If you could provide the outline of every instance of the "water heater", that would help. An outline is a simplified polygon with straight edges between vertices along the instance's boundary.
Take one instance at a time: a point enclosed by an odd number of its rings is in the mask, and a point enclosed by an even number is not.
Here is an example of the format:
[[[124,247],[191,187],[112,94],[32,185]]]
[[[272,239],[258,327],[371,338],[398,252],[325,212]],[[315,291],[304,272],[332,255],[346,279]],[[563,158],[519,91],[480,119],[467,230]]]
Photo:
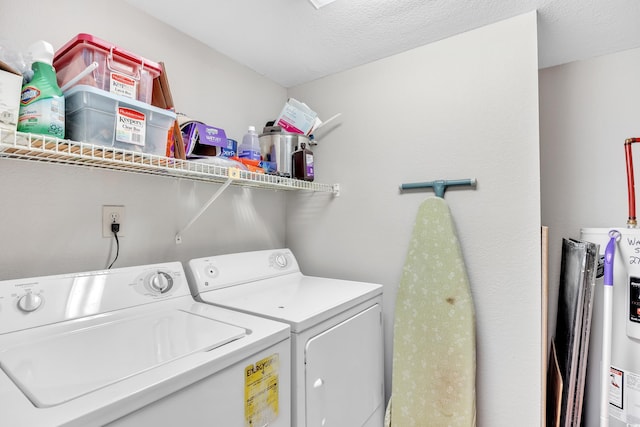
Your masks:
[[[598,244],[601,256],[610,240],[610,230],[620,231],[620,237],[616,244],[613,266],[613,282],[611,302],[611,354],[606,387],[602,387],[601,375],[603,355],[603,324],[606,314],[604,306],[603,277],[597,279],[594,294],[584,402],[583,427],[596,427],[600,425],[601,397],[606,389],[608,404],[604,406],[608,412],[608,422],[610,427],[619,427],[640,426],[640,229],[621,227],[612,228],[585,228],[581,230],[581,240]]]

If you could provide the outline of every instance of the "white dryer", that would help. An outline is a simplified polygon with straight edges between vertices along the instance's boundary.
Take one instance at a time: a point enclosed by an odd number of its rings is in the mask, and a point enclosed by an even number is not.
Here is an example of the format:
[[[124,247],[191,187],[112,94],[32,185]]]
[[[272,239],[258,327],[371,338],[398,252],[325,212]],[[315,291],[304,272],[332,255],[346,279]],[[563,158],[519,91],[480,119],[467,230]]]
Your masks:
[[[289,325],[197,302],[192,299],[181,262],[82,273],[0,281],[0,425],[5,426],[255,426],[290,427],[290,330]]]
[[[197,300],[287,323],[291,326],[293,383],[292,400],[292,414],[293,426],[378,427],[383,425],[384,409],[383,340],[382,309],[382,286],[375,284],[307,276],[302,274],[293,253],[288,248],[214,256],[191,260],[187,272],[192,292]]]

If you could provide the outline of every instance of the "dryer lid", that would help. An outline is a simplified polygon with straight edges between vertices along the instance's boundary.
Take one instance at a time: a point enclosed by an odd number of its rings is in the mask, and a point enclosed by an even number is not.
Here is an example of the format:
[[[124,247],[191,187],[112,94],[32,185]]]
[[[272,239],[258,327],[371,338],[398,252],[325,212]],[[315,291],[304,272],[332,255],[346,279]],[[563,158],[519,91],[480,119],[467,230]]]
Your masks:
[[[36,407],[48,407],[58,405],[152,369],[197,352],[208,351],[243,337],[247,332],[243,329],[178,309],[151,313],[136,317],[126,317],[89,326],[84,325],[72,329],[66,328],[43,338],[5,349],[0,350],[0,366]]]
[[[377,284],[302,275],[300,272],[215,290],[199,294],[203,301],[247,313],[257,315],[290,324],[292,333],[298,333],[329,319],[342,312],[382,294],[382,286]]]

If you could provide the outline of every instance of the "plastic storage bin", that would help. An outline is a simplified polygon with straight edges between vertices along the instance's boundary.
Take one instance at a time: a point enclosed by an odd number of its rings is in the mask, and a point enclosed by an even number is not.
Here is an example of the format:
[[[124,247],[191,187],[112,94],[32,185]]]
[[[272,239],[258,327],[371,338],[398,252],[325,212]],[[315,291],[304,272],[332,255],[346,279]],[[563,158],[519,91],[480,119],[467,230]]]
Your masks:
[[[158,108],[142,102],[105,92],[92,86],[80,85],[72,88],[65,93],[66,127],[66,137],[71,140],[83,142],[170,157],[169,134],[177,115],[171,111]]]
[[[68,42],[55,53],[53,64],[56,70],[59,87],[62,87],[81,73],[95,62],[97,63],[97,68],[81,79],[75,84],[89,85],[111,93],[135,99],[147,103],[151,103],[153,87],[153,79],[161,75],[161,66],[157,63],[146,59],[100,39],[88,34],[81,33]]]

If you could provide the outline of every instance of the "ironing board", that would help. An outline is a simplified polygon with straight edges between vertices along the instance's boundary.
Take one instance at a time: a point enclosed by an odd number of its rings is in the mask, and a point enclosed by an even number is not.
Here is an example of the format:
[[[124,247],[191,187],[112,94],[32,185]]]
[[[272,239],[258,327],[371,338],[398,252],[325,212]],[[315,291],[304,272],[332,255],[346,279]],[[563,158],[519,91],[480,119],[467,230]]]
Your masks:
[[[398,291],[395,309],[392,381],[392,397],[387,408],[385,423],[387,427],[476,426],[475,381],[475,314],[466,270],[448,205],[441,197],[432,197],[423,202],[418,211]]]

